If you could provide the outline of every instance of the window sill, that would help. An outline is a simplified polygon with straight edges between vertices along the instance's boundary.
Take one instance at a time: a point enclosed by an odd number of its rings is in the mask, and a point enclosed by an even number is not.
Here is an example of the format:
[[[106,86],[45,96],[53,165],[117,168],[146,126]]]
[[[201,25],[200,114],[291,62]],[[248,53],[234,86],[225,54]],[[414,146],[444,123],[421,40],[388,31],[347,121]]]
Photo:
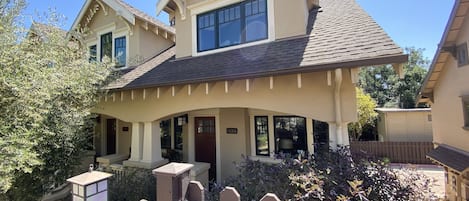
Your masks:
[[[282,162],[282,160],[280,159],[276,159],[271,157],[265,156],[249,156],[249,160],[250,159],[254,161],[259,161],[265,163],[274,164],[278,164]]]

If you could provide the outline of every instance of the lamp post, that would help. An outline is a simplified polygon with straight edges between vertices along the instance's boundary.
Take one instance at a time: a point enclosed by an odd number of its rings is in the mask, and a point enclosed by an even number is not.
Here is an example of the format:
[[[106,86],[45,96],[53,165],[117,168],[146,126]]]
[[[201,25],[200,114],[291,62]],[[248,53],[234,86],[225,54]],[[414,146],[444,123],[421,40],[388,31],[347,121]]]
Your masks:
[[[114,175],[111,174],[92,170],[92,166],[90,166],[90,171],[76,176],[66,180],[72,184],[72,193],[73,201],[108,201],[108,178]]]

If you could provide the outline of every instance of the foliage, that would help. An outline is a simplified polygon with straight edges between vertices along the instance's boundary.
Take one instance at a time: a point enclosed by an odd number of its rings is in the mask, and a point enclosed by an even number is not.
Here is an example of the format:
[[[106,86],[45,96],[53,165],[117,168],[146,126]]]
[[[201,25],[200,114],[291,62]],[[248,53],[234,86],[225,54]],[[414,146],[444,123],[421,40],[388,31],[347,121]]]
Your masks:
[[[365,94],[362,89],[358,88],[356,88],[357,103],[358,117],[358,122],[350,123],[348,127],[349,128],[349,132],[354,139],[358,139],[362,133],[363,129],[366,125],[373,125],[378,115],[378,114],[375,110],[376,106],[376,102],[373,100],[369,94]]]
[[[365,93],[370,94],[373,99],[377,102],[378,107],[390,107],[411,108],[415,107],[416,100],[415,100],[418,90],[419,90],[427,72],[427,68],[430,62],[428,59],[424,58],[422,53],[423,49],[417,49],[413,47],[405,48],[405,52],[409,55],[409,61],[404,66],[404,79],[399,79],[393,68],[390,65],[365,68],[360,72],[359,87],[363,89]]]
[[[99,88],[109,81],[110,68],[106,64],[94,63],[89,63],[86,51],[80,49],[78,43],[67,41],[64,37],[64,32],[56,28],[31,30],[27,33],[21,24],[21,11],[25,5],[25,0],[0,0],[0,69],[0,144],[0,195],[9,200],[36,200],[45,193],[65,182],[65,179],[71,176],[74,168],[83,154],[88,142],[92,126],[90,110],[97,103],[100,92]],[[58,15],[53,13],[46,23],[50,26],[58,27]]]
[[[348,148],[342,148],[335,152],[325,152],[309,158],[299,158],[295,159],[289,158],[283,158],[281,163],[277,164],[268,164],[246,158],[238,167],[240,174],[230,178],[223,185],[235,187],[240,194],[243,200],[259,200],[267,193],[274,193],[282,200],[371,200],[375,201],[402,200],[425,200],[430,192],[431,186],[431,182],[422,175],[410,170],[400,170],[399,172],[392,170],[384,163],[378,160],[374,160],[365,158],[359,159],[358,158],[352,159]],[[217,194],[222,190],[222,186],[216,186],[207,196],[207,200],[215,200]]]
[[[115,175],[109,179],[109,191],[110,201],[131,201],[145,199],[149,201],[156,201],[156,178],[152,174],[151,170],[145,169],[134,168],[130,168],[126,167],[120,173],[112,172]]]

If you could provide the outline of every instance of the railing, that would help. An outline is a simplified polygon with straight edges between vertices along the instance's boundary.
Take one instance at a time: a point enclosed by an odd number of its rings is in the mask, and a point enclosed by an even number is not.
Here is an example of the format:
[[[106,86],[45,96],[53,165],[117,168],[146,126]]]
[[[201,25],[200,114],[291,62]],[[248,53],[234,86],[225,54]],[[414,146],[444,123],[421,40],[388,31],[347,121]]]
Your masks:
[[[393,163],[401,163],[424,164],[431,164],[430,160],[426,158],[426,154],[433,149],[433,144],[430,142],[387,142],[365,141],[350,141],[350,148],[353,156],[361,156],[368,155],[374,157],[384,157],[389,159]]]

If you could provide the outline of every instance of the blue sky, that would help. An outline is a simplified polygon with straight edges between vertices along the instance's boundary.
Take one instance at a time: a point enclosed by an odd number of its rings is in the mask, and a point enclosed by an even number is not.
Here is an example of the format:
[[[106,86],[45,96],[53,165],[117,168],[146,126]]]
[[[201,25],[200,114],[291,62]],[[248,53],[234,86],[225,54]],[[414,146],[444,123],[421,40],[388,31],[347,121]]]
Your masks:
[[[410,47],[425,48],[424,56],[430,59],[432,59],[442,35],[453,5],[455,0],[356,0],[377,22],[391,37],[394,41],[402,47]],[[59,13],[65,16],[67,20],[62,28],[68,30],[84,4],[85,0],[28,0],[28,6],[24,13],[28,19],[32,19],[28,16],[34,17],[38,13],[42,13],[47,12],[49,8],[54,8]],[[124,0],[128,3],[150,15],[155,16],[156,4],[157,0]],[[160,20],[167,21],[167,16],[158,16]],[[323,2],[328,0],[319,0]]]

